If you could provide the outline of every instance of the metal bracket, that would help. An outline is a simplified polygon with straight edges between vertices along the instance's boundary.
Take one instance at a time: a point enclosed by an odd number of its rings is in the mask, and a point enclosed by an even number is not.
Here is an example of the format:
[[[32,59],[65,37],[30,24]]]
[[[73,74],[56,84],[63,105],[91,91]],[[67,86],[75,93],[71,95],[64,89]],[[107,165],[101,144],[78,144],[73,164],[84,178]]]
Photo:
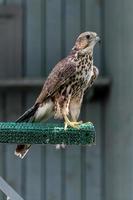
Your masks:
[[[7,196],[7,200],[25,200],[20,196],[19,196],[15,190],[1,177],[0,178],[0,190]]]

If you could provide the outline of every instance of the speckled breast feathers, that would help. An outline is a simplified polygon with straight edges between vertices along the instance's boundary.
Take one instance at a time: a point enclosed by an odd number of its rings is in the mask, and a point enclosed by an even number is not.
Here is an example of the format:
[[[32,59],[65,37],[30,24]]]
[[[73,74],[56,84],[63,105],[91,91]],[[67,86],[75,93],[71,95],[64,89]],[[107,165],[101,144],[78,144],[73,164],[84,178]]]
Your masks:
[[[55,107],[54,108],[55,118],[62,118],[65,111],[66,116],[67,115],[71,115],[71,119],[72,118],[78,118],[80,110],[78,112],[75,117],[73,116],[73,112],[75,112],[74,108],[79,110],[81,106],[82,101],[84,93],[84,92],[89,86],[90,81],[92,81],[93,71],[93,59],[92,52],[88,53],[90,54],[87,53],[83,55],[80,55],[77,53],[70,55],[69,59],[71,63],[72,62],[75,63],[76,69],[75,73],[71,76],[67,82],[59,88],[59,89],[54,95],[54,103]],[[76,120],[78,119],[74,119],[72,120]]]

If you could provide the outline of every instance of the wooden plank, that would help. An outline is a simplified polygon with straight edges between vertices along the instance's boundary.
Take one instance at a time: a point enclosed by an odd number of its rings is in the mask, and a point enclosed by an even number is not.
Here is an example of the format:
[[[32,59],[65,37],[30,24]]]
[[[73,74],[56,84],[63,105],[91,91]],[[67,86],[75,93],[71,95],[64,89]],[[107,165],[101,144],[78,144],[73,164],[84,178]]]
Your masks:
[[[13,188],[20,194],[21,194],[21,186],[22,182],[21,177],[21,163],[22,161],[15,156],[14,153],[14,152],[16,145],[14,145],[8,144],[7,146],[6,144],[6,148],[5,157],[6,157],[5,164],[5,171],[6,179]],[[20,93],[11,93],[9,92],[7,96],[5,102],[6,100],[6,121],[12,121],[16,120],[19,115],[20,115],[21,111],[21,97]]]
[[[108,200],[117,200],[132,199],[133,171],[132,149],[133,143],[132,127],[133,121],[132,113],[133,89],[133,81],[132,76],[133,70],[132,66],[133,58],[132,54],[133,50],[132,35],[133,27],[132,14],[133,6],[133,2],[128,0],[125,2],[121,2],[120,0],[111,2],[108,0],[105,3],[105,25],[104,23],[105,31],[105,52],[106,64],[108,65],[106,69],[107,73],[113,78],[113,85],[111,90],[110,97],[106,103],[105,112],[106,125],[105,130],[106,134],[105,141],[105,181],[106,185],[105,189],[105,198]],[[112,14],[111,9],[114,9]],[[109,24],[112,24],[110,28]]]
[[[85,166],[86,170],[85,175],[86,183],[85,181],[86,193],[86,199],[89,199],[90,197],[93,199],[98,200],[102,199],[101,192],[102,192],[101,177],[101,168],[102,162],[101,157],[102,159],[101,152],[101,138],[102,134],[101,129],[101,106],[99,102],[95,103],[87,104],[83,106],[85,106],[84,109],[85,110],[87,111],[85,115],[86,115],[85,118],[86,121],[91,121],[94,123],[96,130],[96,145],[86,147],[86,151],[84,152],[83,153],[85,157]]]
[[[46,199],[50,199],[61,200],[61,152],[60,150],[56,150],[55,146],[51,145],[49,145],[46,149]],[[44,185],[43,187],[45,187]]]
[[[0,188],[4,193],[5,195],[6,193],[7,199],[11,200],[9,199],[20,200],[25,200],[23,198],[18,195],[18,193],[16,193],[16,191],[4,180],[1,176],[0,179]]]
[[[75,199],[80,200],[81,198],[81,174],[80,151],[80,147],[76,146],[68,146],[68,147],[65,152],[65,161],[64,159],[65,165],[65,175],[64,173],[65,179],[65,198],[66,200],[71,199]],[[69,0],[65,2],[66,6],[65,10],[66,14],[65,19],[65,25],[64,30],[66,38],[65,39],[65,50],[66,50],[65,54],[66,54],[70,51],[73,46],[77,36],[80,34],[80,0],[76,1],[76,5],[74,0]]]
[[[71,199],[75,199],[80,200],[81,198],[81,174],[80,151],[80,147],[76,146],[68,146],[66,150],[66,159],[65,163],[66,163],[65,169],[66,167],[65,180],[65,184],[66,196],[65,198],[66,200]]]
[[[83,30],[89,31],[93,31],[98,33],[99,37],[102,34],[101,29],[101,12],[103,12],[102,9],[102,4],[101,2],[103,1],[97,0],[82,0],[85,1],[84,5],[82,12],[85,12],[84,17],[81,22],[82,23],[84,23],[85,20],[85,27],[83,27]],[[97,44],[97,46],[96,46],[94,51],[95,65],[101,69],[102,69],[102,66],[100,66],[101,60],[101,48],[102,46]]]
[[[3,163],[3,164],[0,165],[0,176],[3,176],[4,175],[4,146],[6,145],[2,144],[0,146],[0,157],[2,161],[1,163]],[[3,121],[4,115],[3,108],[4,104],[3,106],[4,102],[3,103],[4,100],[2,94],[0,96],[0,121]]]
[[[48,74],[55,65],[61,58],[61,22],[61,0],[55,0],[57,1],[51,0],[46,0],[46,75],[48,75]],[[56,28],[56,32],[55,30]]]
[[[26,3],[27,16],[26,21],[26,50],[26,61],[25,76],[28,77],[40,77],[41,75],[41,14],[41,0],[38,1],[34,0],[27,0]],[[41,199],[42,188],[41,183],[42,174],[41,173],[41,163],[42,165],[41,158],[41,146],[38,146],[34,145],[31,149],[27,157],[25,165],[26,175],[25,179],[26,183],[25,192],[25,199],[32,200]],[[37,95],[36,92],[35,92],[30,91],[26,96],[26,108],[28,108],[34,104]]]
[[[83,159],[83,162],[82,167],[85,172],[83,172],[82,179],[83,184],[82,187],[82,199],[90,199],[101,200],[102,198],[102,188],[101,171],[102,173],[101,167],[102,163],[101,148],[101,140],[102,134],[101,130],[102,128],[101,119],[102,115],[101,104],[100,102],[89,103],[89,105],[86,100],[84,106],[83,110],[84,116],[86,121],[91,121],[94,123],[96,130],[96,146],[88,147],[85,148],[87,149],[82,149],[82,152],[81,157],[82,155],[81,162]],[[101,28],[101,17],[102,7],[101,1],[93,0],[85,0],[80,4],[82,5],[81,22],[81,26],[82,30],[91,31],[96,31],[98,35],[102,35]],[[101,69],[100,74],[102,74],[102,66],[100,66],[101,62],[101,46],[97,45],[94,50],[94,63],[97,67]]]
[[[75,0],[67,0],[66,2],[65,13],[66,11],[65,21],[66,27],[65,25],[65,30],[64,30],[66,38],[64,39],[66,39],[65,44],[65,50],[66,50],[65,54],[68,54],[74,45],[76,39],[80,33],[81,32],[80,27],[80,0],[77,0],[75,5]]]
[[[30,199],[34,200],[38,199],[39,200],[41,199],[41,176],[42,178],[41,169],[41,146],[39,145],[33,145],[28,154],[26,158],[25,165],[26,175],[25,179],[26,183],[25,192],[25,199],[31,200]],[[31,92],[30,91],[26,97],[26,109],[27,109],[31,106],[32,106],[35,100],[35,98],[36,94],[34,94]]]
[[[6,0],[6,5],[21,5],[22,0]]]
[[[41,1],[41,66],[42,64],[41,69],[41,77],[43,77],[43,79],[46,75],[46,1]]]
[[[61,58],[61,8],[61,0],[54,1],[52,0],[46,0],[46,27],[46,53],[45,51],[46,59],[46,70],[45,68],[46,74],[44,75],[48,75],[48,74],[55,65]],[[46,149],[46,161],[45,159],[46,167],[46,190],[46,194],[45,198],[48,199],[57,199],[62,200],[61,191],[61,152],[56,150],[54,146],[47,146]],[[56,32],[55,30],[56,27]]]
[[[0,23],[0,46],[3,48],[0,48],[0,61],[1,79],[6,78],[14,78],[20,76],[21,72],[21,13],[22,15],[21,10],[19,7],[15,6],[1,6],[0,9],[0,16],[1,14]],[[5,177],[14,188],[20,193],[21,193],[21,163],[15,159],[14,152],[14,145],[6,145],[5,152],[4,175]],[[21,101],[20,94],[18,93],[16,94],[12,92],[8,91],[8,93],[4,99],[5,104],[4,108],[6,113],[4,120],[14,120],[20,112],[21,108]]]
[[[26,199],[30,200],[30,199],[34,200],[38,199],[39,200],[41,199],[41,176],[42,178],[41,171],[41,150],[40,145],[33,145],[32,148],[29,153],[26,160],[26,164],[27,172],[26,170],[27,175],[26,186]]]
[[[8,76],[8,78],[14,77],[14,74],[21,74],[21,35],[21,21],[22,13],[20,7],[14,6],[0,6],[0,16],[1,14],[0,21],[0,46],[3,48],[0,48],[0,57],[1,69],[0,78],[2,79]],[[11,70],[11,63],[12,65],[14,70]]]
[[[26,28],[26,32],[27,38],[26,36],[27,41],[27,45],[26,49],[27,55],[27,60],[26,62],[28,67],[26,68],[26,72],[24,73],[30,77],[39,77],[41,73],[41,0],[35,1],[37,0],[27,0],[26,3],[27,11]]]
[[[1,144],[0,147],[0,156],[1,160],[0,169],[0,176],[5,178],[5,147],[6,145],[5,144]],[[4,119],[5,114],[4,109],[5,106],[4,93],[1,93],[0,98],[0,121],[3,121]],[[4,195],[0,190],[0,199],[4,199]]]
[[[83,9],[82,12],[85,12],[85,27],[83,28],[88,28],[88,30],[96,31],[100,31],[101,26],[100,22],[101,8],[102,10],[101,3],[102,2],[95,0],[85,0],[85,4],[83,5],[86,6],[81,8]]]
[[[0,4],[3,4],[4,2],[4,0],[0,0]]]

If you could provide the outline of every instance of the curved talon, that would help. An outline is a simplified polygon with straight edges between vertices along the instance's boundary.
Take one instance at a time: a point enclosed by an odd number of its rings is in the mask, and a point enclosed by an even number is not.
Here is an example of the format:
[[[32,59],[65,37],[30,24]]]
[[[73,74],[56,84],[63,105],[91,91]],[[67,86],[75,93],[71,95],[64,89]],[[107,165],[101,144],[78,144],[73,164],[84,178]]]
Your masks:
[[[81,125],[81,124],[80,120],[79,122],[70,122],[68,125],[74,128],[78,128],[79,130],[79,125]]]
[[[68,125],[66,121],[64,122],[65,126],[64,124],[64,130],[66,130]]]
[[[68,126],[75,128],[78,128],[79,130],[79,124],[80,126],[83,122],[82,121],[76,122],[77,121],[72,122],[69,120],[67,116],[64,116],[65,121],[64,124],[65,124],[64,129],[65,131],[67,129],[67,125]]]

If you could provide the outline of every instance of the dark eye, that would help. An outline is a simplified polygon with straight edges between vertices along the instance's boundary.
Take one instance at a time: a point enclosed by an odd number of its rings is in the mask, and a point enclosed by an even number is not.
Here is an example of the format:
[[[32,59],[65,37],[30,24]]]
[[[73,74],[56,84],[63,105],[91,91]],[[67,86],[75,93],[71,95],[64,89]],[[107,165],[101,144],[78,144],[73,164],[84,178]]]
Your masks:
[[[89,39],[90,39],[90,35],[86,35],[86,38]]]

